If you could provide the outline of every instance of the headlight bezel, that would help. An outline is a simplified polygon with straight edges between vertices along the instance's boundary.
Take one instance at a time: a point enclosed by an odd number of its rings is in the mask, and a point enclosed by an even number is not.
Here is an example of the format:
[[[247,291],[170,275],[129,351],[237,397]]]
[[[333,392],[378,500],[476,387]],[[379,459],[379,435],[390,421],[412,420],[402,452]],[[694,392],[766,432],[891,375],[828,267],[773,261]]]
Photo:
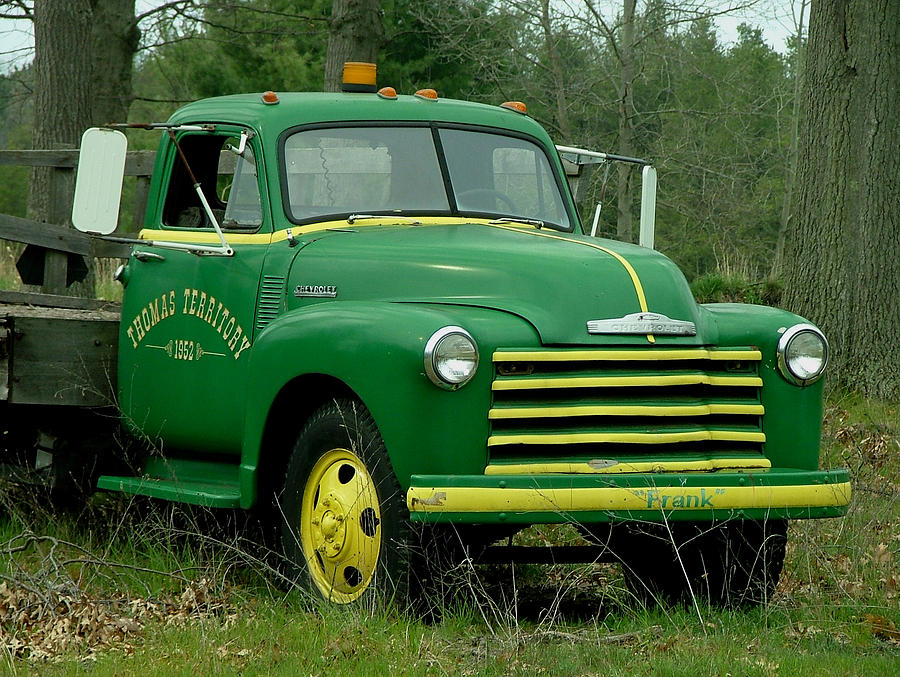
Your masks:
[[[808,386],[820,380],[824,374],[828,363],[829,351],[828,341],[822,332],[812,324],[802,323],[792,326],[784,331],[778,341],[777,348],[777,358],[779,371],[788,382],[798,386]],[[791,346],[798,336],[805,333],[810,333],[819,339],[822,345],[823,355],[821,366],[816,374],[811,377],[806,378],[794,372],[791,366],[791,358],[789,351]]]
[[[424,351],[424,365],[426,376],[437,386],[446,390],[456,390],[464,386],[472,380],[477,372],[480,358],[477,343],[468,331],[456,325],[448,325],[439,329],[432,334],[426,343]],[[437,362],[441,358],[439,350],[444,343],[450,336],[461,336],[471,344],[474,355],[473,363],[471,368],[464,378],[456,380],[447,377],[441,370]]]

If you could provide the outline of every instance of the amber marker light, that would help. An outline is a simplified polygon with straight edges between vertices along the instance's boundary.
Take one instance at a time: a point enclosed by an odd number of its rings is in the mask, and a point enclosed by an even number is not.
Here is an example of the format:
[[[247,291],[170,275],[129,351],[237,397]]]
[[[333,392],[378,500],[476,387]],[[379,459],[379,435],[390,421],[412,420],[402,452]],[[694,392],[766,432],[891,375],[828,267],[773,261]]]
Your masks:
[[[266,104],[273,105],[279,103],[279,99],[277,95],[274,91],[269,90],[262,94],[262,101]]]
[[[398,97],[397,93],[394,87],[386,86],[378,90],[378,94],[381,98],[390,99],[397,99]]]
[[[508,101],[501,104],[501,108],[502,107],[516,111],[523,114],[527,114],[527,108],[526,104],[520,101]]]
[[[376,93],[376,64],[365,62],[345,62],[343,68],[343,73],[341,90],[345,92],[351,92]]]
[[[438,100],[438,95],[435,89],[428,88],[424,88],[426,89],[421,89],[415,92],[415,96],[423,99],[430,100]]]

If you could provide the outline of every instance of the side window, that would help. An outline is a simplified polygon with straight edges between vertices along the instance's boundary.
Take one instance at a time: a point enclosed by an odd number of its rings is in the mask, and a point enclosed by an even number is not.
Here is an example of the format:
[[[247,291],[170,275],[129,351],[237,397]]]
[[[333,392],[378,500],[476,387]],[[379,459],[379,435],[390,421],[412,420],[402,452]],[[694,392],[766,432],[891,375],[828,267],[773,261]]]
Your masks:
[[[239,146],[239,137],[208,134],[186,134],[179,137],[179,144],[217,220],[223,229],[256,231],[263,222],[255,160],[250,144],[246,145],[242,154],[238,156],[235,149]],[[175,153],[163,211],[163,226],[179,228],[212,228],[183,160]]]
[[[226,145],[220,157],[218,181],[220,200],[225,202],[226,206],[221,224],[223,228],[255,230],[262,224],[262,217],[256,161],[251,147],[247,143],[241,155],[237,155]]]

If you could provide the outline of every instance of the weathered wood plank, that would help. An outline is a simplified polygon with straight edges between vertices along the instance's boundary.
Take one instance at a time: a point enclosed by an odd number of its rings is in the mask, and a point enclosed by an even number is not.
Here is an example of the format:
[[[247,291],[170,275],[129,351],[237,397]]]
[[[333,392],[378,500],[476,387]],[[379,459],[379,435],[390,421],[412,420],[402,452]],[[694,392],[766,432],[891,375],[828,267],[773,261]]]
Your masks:
[[[103,258],[117,258],[124,259],[130,257],[132,249],[132,245],[108,241],[98,238],[93,240],[93,256]],[[124,233],[116,236],[120,237],[136,239],[137,233]]]
[[[78,163],[79,150],[0,150],[0,165],[43,167],[76,168]],[[152,174],[156,151],[129,151],[126,157],[125,176],[148,176]]]
[[[150,177],[137,177],[135,189],[133,213],[133,227],[138,228],[144,228],[146,210],[149,197],[150,181]]]
[[[38,245],[50,249],[84,255],[111,258],[126,258],[130,255],[131,245],[111,242],[87,235],[69,227],[44,223],[3,214],[0,214],[0,239]],[[127,238],[137,238],[135,233],[123,233],[116,236]]]
[[[0,317],[0,400],[4,401],[8,399],[9,389],[9,357],[7,349],[7,343],[9,332],[4,319]]]
[[[53,250],[85,255],[92,255],[91,237],[69,227],[45,223],[4,214],[0,214],[0,238],[20,242],[42,246]]]
[[[44,257],[44,268],[43,283],[41,286],[42,293],[60,295],[67,290],[68,256],[65,252],[50,250],[45,250]]]
[[[49,222],[66,226],[70,226],[74,187],[75,172],[72,168],[64,167],[52,167],[50,171],[50,181],[49,185],[50,197],[47,211],[44,215]],[[67,295],[67,280],[68,258],[66,253],[53,249],[45,251],[44,264],[44,273],[41,291],[45,293]]]
[[[0,290],[0,305],[14,305],[31,306],[41,308],[50,308],[80,310],[97,310],[118,313],[121,305],[115,302],[92,299],[6,290]],[[18,309],[0,309],[0,315],[19,314]]]
[[[34,317],[7,317],[7,323],[11,330],[7,345],[9,349],[9,402],[19,404],[64,405],[75,406],[107,406],[114,402],[118,332],[118,320],[82,320]]]

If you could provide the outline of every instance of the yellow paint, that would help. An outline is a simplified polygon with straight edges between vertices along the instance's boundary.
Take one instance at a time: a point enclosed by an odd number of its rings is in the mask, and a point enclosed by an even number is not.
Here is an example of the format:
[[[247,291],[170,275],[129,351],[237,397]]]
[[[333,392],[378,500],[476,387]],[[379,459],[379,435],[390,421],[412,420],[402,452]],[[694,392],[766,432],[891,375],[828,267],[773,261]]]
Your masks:
[[[757,350],[678,349],[677,349],[673,350],[646,350],[601,350],[535,351],[494,351],[492,358],[494,362],[556,362],[579,361],[650,361],[683,360],[742,361],[760,361],[762,357],[761,352]]]
[[[572,244],[585,246],[593,248],[603,252],[613,257],[623,266],[630,277],[639,302],[641,312],[648,312],[648,306],[642,284],[635,270],[627,260],[616,252],[608,248],[593,243],[575,240],[541,231],[531,230],[524,230],[520,228],[494,223],[488,223],[493,227],[527,233],[531,235],[541,237],[563,241]],[[653,335],[648,334],[647,338],[649,342],[654,343],[655,339]]]
[[[614,465],[603,467],[595,467],[586,462],[576,463],[559,462],[543,463],[517,463],[488,465],[485,469],[485,475],[577,474],[616,474],[639,473],[696,472],[738,469],[769,469],[772,463],[766,458],[728,458],[714,459],[670,461],[619,462]]]
[[[625,511],[658,510],[662,513],[688,511],[793,508],[838,507],[848,505],[851,497],[851,484],[847,482],[833,485],[797,485],[775,486],[620,488],[597,487],[593,488],[542,489],[470,487],[411,487],[407,493],[407,503],[411,512],[485,513],[514,512],[545,512],[562,513],[592,511]],[[438,501],[433,499],[439,494],[443,494]]]
[[[160,230],[142,229],[138,237],[142,240],[156,240],[172,242],[196,244],[221,244],[218,236],[213,230]],[[272,233],[258,234],[242,234],[225,232],[225,238],[229,245],[242,244],[268,245],[272,240]]]
[[[724,441],[765,443],[765,434],[760,432],[746,432],[715,430],[698,430],[696,431],[669,433],[585,433],[492,435],[487,441],[488,447],[517,444],[571,444],[594,443],[656,444],[704,441]]]
[[[291,226],[290,230],[294,237],[332,230],[355,230],[363,228],[393,226],[409,226],[413,227],[457,225],[489,225],[490,219],[454,217],[414,217],[415,223],[406,217],[401,218],[386,215],[375,218],[358,220],[351,224],[345,219],[317,222],[300,226]],[[158,240],[202,244],[220,244],[217,234],[212,229],[195,230],[143,229],[139,235],[139,239],[148,240]],[[265,245],[288,240],[287,229],[283,229],[273,233],[257,233],[253,234],[224,232],[227,242],[232,245],[239,244]]]
[[[762,379],[757,377],[723,376],[718,377],[699,373],[697,374],[678,374],[647,376],[626,376],[547,378],[520,378],[508,380],[497,379],[492,384],[492,390],[498,391],[540,389],[649,386],[697,385],[762,387]]]
[[[566,407],[526,407],[494,408],[489,411],[489,419],[496,420],[582,416],[698,416],[720,414],[729,414],[764,415],[763,405],[721,404],[704,404],[702,405],[666,405],[662,406],[642,405],[611,405],[601,406],[581,405]]]

